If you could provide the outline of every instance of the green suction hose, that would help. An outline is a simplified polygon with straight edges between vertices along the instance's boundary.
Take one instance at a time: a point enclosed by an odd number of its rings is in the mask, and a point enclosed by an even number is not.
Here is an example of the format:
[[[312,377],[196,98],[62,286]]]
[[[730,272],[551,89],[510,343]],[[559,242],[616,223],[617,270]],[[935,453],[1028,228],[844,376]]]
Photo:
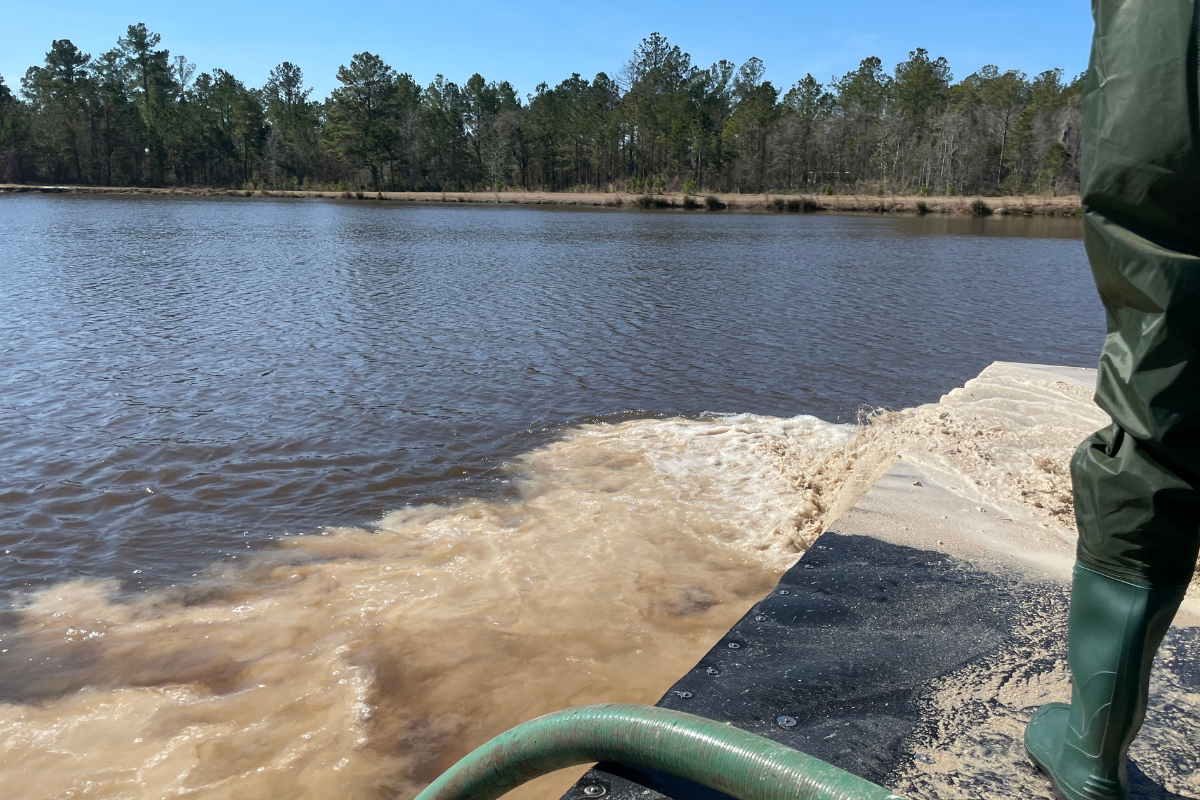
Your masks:
[[[517,786],[552,771],[580,764],[605,761],[650,768],[697,782],[741,800],[904,800],[887,790],[811,756],[740,729],[686,713],[640,705],[608,704],[579,707],[543,716],[520,725],[482,745],[429,785],[415,800],[494,800]]]

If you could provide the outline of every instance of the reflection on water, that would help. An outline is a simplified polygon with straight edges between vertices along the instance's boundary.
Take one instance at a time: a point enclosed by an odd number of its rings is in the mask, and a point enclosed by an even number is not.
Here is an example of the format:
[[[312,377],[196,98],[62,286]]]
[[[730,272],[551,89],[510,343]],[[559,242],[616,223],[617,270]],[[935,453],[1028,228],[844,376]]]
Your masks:
[[[536,714],[589,701],[651,702],[775,581],[834,502],[844,477],[863,468],[851,428],[817,420],[851,420],[862,405],[901,407],[933,399],[995,359],[1090,364],[1103,325],[1074,223],[1051,220],[958,220],[420,208],[351,203],[17,197],[0,202],[8,263],[0,291],[0,499],[3,588],[25,592],[0,636],[0,780],[21,798],[84,795],[99,797],[407,797],[481,740]],[[527,789],[525,797],[555,797],[568,776]]]
[[[7,553],[0,588],[29,588],[73,576],[116,577],[133,590],[187,580],[216,559],[231,563],[287,532],[311,532],[323,525],[363,524],[405,504],[504,494],[506,461],[554,437],[563,426],[629,412],[635,416],[741,412],[852,421],[861,405],[900,408],[935,399],[997,359],[1087,365],[1095,363],[1104,321],[1073,220],[728,215],[409,206],[301,201],[16,196],[0,198],[4,259],[0,308],[0,545]]]

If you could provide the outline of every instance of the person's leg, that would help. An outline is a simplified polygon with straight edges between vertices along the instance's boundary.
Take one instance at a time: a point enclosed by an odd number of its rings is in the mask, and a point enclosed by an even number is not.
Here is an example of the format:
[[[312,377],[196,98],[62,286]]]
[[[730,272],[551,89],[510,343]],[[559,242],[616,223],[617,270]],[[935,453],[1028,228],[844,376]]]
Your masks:
[[[1123,799],[1127,792],[1125,765],[1128,749],[1144,718],[1150,666],[1193,573],[1200,541],[1200,126],[1200,0],[1092,0],[1096,27],[1085,90],[1082,171],[1085,244],[1109,325],[1100,365],[1096,400],[1114,422],[1084,442],[1071,462],[1079,540],[1072,592],[1068,644],[1073,686],[1071,705],[1052,704],[1037,710],[1025,733],[1026,746],[1033,760],[1050,776],[1057,794],[1075,800]]]
[[[1108,800],[1127,796],[1127,752],[1145,717],[1151,663],[1183,595],[1183,587],[1148,587],[1111,578],[1077,563],[1073,578],[1068,639],[1069,665],[1073,678],[1071,704],[1054,703],[1038,708],[1027,727],[1024,741],[1032,761],[1050,777],[1058,796],[1074,800]]]

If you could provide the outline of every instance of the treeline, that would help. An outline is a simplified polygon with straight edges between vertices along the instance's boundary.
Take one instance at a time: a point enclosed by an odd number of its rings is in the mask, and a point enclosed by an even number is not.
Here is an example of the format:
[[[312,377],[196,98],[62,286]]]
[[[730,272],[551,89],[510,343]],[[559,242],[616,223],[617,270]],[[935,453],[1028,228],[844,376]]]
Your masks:
[[[1081,79],[1065,83],[1061,70],[1048,70],[1034,77],[989,65],[956,82],[946,61],[917,48],[889,74],[878,57],[865,58],[854,71],[823,84],[809,75],[784,92],[765,79],[764,62],[754,57],[739,67],[725,60],[703,69],[657,32],[648,37],[614,78],[602,72],[589,81],[577,75],[521,98],[511,84],[474,75],[461,87],[439,75],[426,87],[365,51],[337,70],[338,87],[324,100],[313,100],[300,68],[287,61],[275,68],[262,88],[252,88],[222,69],[197,74],[196,65],[160,46],[160,37],[138,23],[111,50],[93,58],[66,39],[54,41],[43,65],[29,68],[15,94],[0,76],[0,178],[8,182],[444,191],[521,189],[574,190],[964,194],[1063,193],[1077,191]]]

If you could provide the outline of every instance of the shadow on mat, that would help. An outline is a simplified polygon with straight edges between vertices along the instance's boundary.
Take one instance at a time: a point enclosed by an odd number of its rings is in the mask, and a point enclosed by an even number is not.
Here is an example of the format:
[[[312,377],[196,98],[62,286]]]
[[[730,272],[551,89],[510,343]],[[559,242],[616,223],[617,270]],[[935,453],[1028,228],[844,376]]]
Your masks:
[[[1145,774],[1135,762],[1130,761],[1128,769],[1129,787],[1129,796],[1138,800],[1197,800],[1196,795],[1184,795],[1173,792]]]

